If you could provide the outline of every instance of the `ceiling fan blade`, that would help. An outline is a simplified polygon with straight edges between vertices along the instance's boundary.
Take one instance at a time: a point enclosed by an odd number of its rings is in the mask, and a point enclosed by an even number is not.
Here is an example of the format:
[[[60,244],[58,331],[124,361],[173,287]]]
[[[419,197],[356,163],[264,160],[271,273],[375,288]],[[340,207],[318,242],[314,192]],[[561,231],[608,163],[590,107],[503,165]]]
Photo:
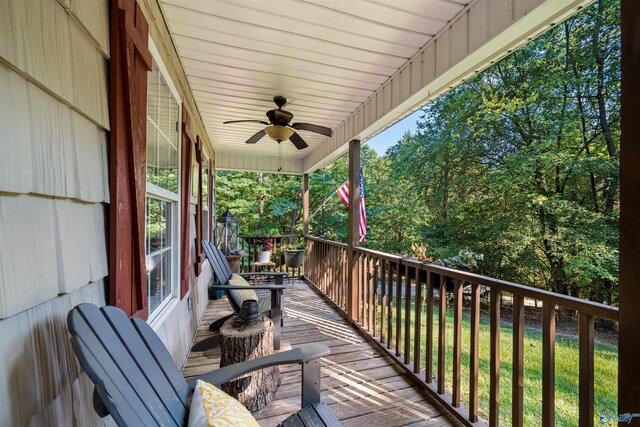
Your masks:
[[[246,123],[250,122],[259,123],[266,125],[268,125],[270,124],[265,121],[257,120],[234,120],[230,121],[226,121],[222,123],[224,124],[241,123]]]
[[[266,133],[264,129],[262,129],[255,134],[246,141],[247,144],[254,144],[258,142],[261,138],[265,136]]]
[[[294,132],[290,137],[289,139],[294,145],[298,150],[300,150],[308,147],[308,145],[303,139],[300,135]]]
[[[327,127],[312,124],[308,123],[295,123],[290,126],[297,130],[304,130],[320,134],[327,136],[332,136],[332,129]]]

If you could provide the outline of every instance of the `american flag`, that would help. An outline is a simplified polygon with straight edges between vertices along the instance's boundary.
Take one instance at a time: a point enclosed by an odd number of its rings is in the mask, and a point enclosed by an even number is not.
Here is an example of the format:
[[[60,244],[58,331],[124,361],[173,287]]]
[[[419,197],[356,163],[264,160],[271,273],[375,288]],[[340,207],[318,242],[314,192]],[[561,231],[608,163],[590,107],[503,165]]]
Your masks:
[[[365,241],[366,229],[366,211],[365,206],[364,185],[364,181],[362,171],[360,168],[360,210],[359,233],[359,242],[362,243]],[[336,192],[346,207],[350,206],[349,205],[349,183],[347,180]]]

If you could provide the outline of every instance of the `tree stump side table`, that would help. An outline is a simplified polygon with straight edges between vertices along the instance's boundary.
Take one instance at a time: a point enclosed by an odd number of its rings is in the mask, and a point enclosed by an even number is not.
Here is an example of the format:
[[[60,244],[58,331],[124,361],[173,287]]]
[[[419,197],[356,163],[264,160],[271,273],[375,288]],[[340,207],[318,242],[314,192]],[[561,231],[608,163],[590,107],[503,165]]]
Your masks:
[[[221,367],[273,354],[273,322],[268,318],[263,316],[263,320],[246,325],[242,325],[238,319],[234,317],[226,321],[220,330],[221,344]],[[275,366],[255,371],[220,386],[223,391],[240,401],[249,411],[254,412],[264,407],[271,401],[277,390],[280,380],[279,367]]]

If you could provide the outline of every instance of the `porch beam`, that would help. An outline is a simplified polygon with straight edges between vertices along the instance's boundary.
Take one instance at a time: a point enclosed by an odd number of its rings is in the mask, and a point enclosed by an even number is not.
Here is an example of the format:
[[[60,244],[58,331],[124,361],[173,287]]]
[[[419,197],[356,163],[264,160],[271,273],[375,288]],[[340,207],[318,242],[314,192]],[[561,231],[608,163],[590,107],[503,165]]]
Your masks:
[[[431,39],[375,92],[368,98],[339,126],[335,129],[332,137],[325,140],[304,157],[304,172],[310,172],[325,166],[347,152],[350,139],[365,141],[418,109],[423,105],[441,95],[508,54],[532,38],[547,30],[549,26],[564,20],[593,0],[484,0],[471,2],[437,34]]]
[[[278,156],[269,156],[251,155],[239,153],[231,153],[220,151],[216,151],[216,166],[217,170],[228,170],[252,172],[277,173],[295,175],[303,175],[303,163],[301,159],[294,159],[286,158],[282,159],[282,169],[279,170]]]
[[[619,322],[618,361],[619,365],[618,380],[618,414],[640,413],[640,333],[640,317],[637,309],[640,305],[640,266],[640,224],[637,219],[640,215],[640,134],[640,73],[640,34],[637,30],[640,26],[640,3],[636,0],[621,0],[621,70],[622,74],[621,93],[620,188],[620,249],[619,258],[620,264],[619,287]]]
[[[309,174],[304,174],[303,177],[303,233],[305,236],[309,234],[309,178]]]
[[[360,189],[360,154],[361,144],[359,140],[354,139],[349,142],[349,198],[348,221],[348,275],[347,298],[347,312],[349,321],[358,321],[358,255],[353,249],[359,245],[359,223],[360,201],[359,197]]]

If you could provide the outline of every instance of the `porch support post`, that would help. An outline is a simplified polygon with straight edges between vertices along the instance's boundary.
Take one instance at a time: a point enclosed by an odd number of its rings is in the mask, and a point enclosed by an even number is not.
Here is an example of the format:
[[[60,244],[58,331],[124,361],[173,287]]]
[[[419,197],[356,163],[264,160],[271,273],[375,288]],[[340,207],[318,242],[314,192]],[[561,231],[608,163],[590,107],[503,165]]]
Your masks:
[[[348,276],[347,309],[349,321],[358,320],[358,267],[357,256],[353,249],[359,245],[359,223],[360,201],[359,195],[360,191],[360,140],[351,140],[349,143],[349,198],[348,221]]]
[[[304,173],[303,178],[303,233],[306,237],[309,233],[309,175]]]
[[[622,37],[621,62],[622,79],[621,90],[620,193],[620,245],[619,302],[618,413],[640,413],[640,336],[640,317],[637,312],[640,304],[640,224],[637,220],[640,216],[640,140],[640,33],[640,3],[636,0],[621,0],[621,33]]]

